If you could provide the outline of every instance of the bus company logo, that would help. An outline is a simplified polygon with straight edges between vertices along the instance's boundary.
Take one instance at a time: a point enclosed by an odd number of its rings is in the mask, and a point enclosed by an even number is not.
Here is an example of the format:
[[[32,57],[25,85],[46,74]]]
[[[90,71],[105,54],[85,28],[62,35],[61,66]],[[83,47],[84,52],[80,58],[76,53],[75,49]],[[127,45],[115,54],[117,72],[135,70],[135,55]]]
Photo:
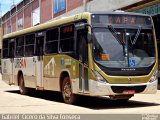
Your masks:
[[[71,59],[65,59],[64,64],[67,65],[71,65],[72,63]]]
[[[24,58],[18,58],[20,59],[16,59],[15,62],[15,68],[26,68],[26,59]]]
[[[137,69],[127,68],[122,68],[121,71],[135,71]]]
[[[133,80],[130,78],[128,78],[128,82],[131,82]]]
[[[61,65],[64,65],[65,63],[65,61],[63,57],[61,60]]]

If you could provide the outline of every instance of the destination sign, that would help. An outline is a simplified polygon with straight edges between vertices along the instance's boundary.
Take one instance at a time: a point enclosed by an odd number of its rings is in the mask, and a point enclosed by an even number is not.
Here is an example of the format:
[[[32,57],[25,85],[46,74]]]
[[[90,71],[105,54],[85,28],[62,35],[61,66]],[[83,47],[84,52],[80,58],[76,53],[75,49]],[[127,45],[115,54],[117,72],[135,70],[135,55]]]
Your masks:
[[[131,24],[146,25],[151,25],[152,21],[151,23],[151,18],[147,16],[130,15],[118,14],[101,15],[99,15],[95,14],[97,15],[92,15],[92,21],[93,25],[95,23],[112,24]]]

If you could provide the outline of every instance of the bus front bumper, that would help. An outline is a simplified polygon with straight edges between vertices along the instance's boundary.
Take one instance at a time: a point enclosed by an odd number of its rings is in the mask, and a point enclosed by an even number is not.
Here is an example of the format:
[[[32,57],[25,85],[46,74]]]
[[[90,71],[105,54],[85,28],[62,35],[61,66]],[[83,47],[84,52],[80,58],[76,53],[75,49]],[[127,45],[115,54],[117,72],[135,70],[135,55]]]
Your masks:
[[[154,82],[150,82],[139,84],[117,84],[101,83],[97,81],[91,80],[90,81],[90,95],[93,96],[101,96],[110,95],[114,95],[135,94],[139,93],[142,94],[153,94],[157,92],[157,84],[158,80],[152,81]]]

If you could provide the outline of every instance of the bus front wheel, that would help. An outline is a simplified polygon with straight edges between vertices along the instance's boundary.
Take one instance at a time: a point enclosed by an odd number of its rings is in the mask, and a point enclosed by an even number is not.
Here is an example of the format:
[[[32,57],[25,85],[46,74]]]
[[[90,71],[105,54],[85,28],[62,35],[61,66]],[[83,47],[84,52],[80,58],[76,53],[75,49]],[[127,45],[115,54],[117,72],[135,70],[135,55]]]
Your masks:
[[[62,84],[62,95],[65,103],[70,104],[74,104],[77,100],[77,96],[72,93],[71,83],[70,82],[70,78],[69,77],[65,77]]]
[[[25,95],[28,93],[28,88],[25,87],[23,75],[20,75],[19,80],[19,86],[20,94]]]

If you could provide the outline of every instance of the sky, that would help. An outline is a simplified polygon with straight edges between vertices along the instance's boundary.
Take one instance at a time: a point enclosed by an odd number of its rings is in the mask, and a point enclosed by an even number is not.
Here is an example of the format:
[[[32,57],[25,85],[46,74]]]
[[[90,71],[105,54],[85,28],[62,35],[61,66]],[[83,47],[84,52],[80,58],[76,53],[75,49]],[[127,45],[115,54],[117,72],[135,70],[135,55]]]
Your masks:
[[[3,16],[6,12],[10,10],[12,5],[13,5],[13,1],[14,1],[16,5],[18,3],[23,0],[0,0],[1,8],[0,12],[1,10],[0,17],[2,15]]]

